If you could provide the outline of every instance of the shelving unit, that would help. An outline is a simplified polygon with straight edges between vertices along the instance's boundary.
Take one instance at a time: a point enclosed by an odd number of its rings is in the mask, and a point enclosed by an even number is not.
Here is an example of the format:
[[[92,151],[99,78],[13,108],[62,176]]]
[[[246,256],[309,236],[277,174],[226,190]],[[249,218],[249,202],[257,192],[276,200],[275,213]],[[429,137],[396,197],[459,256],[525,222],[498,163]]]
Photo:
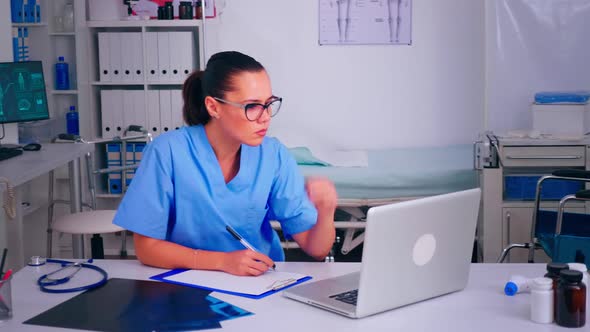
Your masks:
[[[86,22],[86,0],[36,0],[41,8],[41,23],[11,23],[13,30],[20,28],[26,28],[28,32],[27,40],[29,60],[42,61],[50,119],[34,124],[35,128],[43,128],[42,132],[47,135],[42,144],[58,134],[66,131],[66,125],[65,114],[68,110],[70,105],[75,105],[79,112],[80,130],[81,136],[85,136],[91,131],[88,122],[89,98],[88,69],[88,55],[85,42],[88,37]],[[40,225],[47,225],[47,192],[48,184],[47,177],[40,177],[23,186],[23,202],[27,205],[23,212],[27,225],[36,225],[30,241],[33,252],[44,255],[46,231],[38,232]],[[64,56],[69,66],[70,90],[55,90],[55,66],[58,56]],[[55,199],[68,199],[68,191],[69,181],[67,167],[56,169],[55,177],[54,194]],[[74,31],[60,31],[56,27],[55,16],[62,16],[65,3],[72,3],[74,10]],[[69,209],[64,206],[56,206],[55,217],[69,213]],[[83,180],[83,189],[85,185]]]
[[[142,27],[140,28],[153,27],[170,27],[174,28],[183,27],[202,27],[202,20],[192,19],[194,20],[182,20],[176,19],[174,20],[131,20],[109,21],[88,21],[86,25],[90,28],[135,28]]]
[[[38,2],[41,7],[41,23],[12,23],[12,28],[28,28],[29,60],[41,60],[43,64],[50,117],[47,125],[52,127],[50,132],[54,135],[65,131],[65,114],[69,109],[69,105],[75,105],[80,114],[81,135],[85,135],[90,130],[89,126],[84,126],[86,112],[86,102],[88,95],[82,87],[87,86],[88,76],[86,71],[77,69],[87,67],[87,50],[78,46],[83,45],[86,34],[86,0],[39,0]],[[54,66],[59,56],[64,56],[65,60],[69,65],[70,83],[71,88],[67,90],[55,90],[55,71]],[[74,8],[74,31],[57,31],[54,17],[63,15],[63,8],[66,3],[72,3]]]
[[[75,32],[51,32],[50,31],[49,36],[57,37],[55,36],[68,36],[73,37],[75,36]]]
[[[71,95],[78,94],[78,90],[51,90],[47,93],[54,95]]]
[[[148,91],[173,89],[180,90],[185,80],[163,81],[150,81],[146,76],[143,80],[135,81],[101,81],[99,69],[99,33],[109,32],[122,33],[132,32],[141,34],[141,41],[143,49],[142,56],[142,73],[148,73],[146,56],[147,52],[146,35],[152,32],[191,32],[194,48],[194,69],[203,69],[205,65],[203,20],[132,20],[110,21],[87,21],[86,26],[89,32],[89,38],[86,45],[89,52],[89,68],[91,68],[89,75],[90,107],[90,124],[92,137],[101,137],[102,132],[101,91],[106,90],[139,90],[144,91],[143,96],[145,105],[148,105]],[[100,185],[97,189],[97,198],[106,206],[114,206],[122,195],[108,193],[106,186],[101,189]],[[96,159],[102,158],[100,152]]]
[[[12,23],[12,26],[15,27],[46,27],[47,25],[48,24],[44,22],[41,22],[37,23]]]
[[[179,86],[183,85],[184,81],[159,81],[161,82],[156,81],[148,82],[144,81],[140,82],[104,82],[96,81],[91,83],[91,85],[96,86],[143,86],[162,86],[164,85]]]

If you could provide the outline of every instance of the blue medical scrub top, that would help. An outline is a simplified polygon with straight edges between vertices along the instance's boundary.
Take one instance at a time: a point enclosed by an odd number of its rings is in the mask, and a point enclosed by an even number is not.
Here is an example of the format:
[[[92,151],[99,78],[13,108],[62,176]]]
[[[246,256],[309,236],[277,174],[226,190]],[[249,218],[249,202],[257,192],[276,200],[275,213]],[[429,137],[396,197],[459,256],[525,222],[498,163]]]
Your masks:
[[[124,228],[148,237],[170,241],[190,248],[226,252],[245,249],[241,243],[233,238],[225,227],[230,225],[258,250],[277,262],[285,259],[277,233],[271,228],[270,219],[279,221],[286,236],[310,230],[317,221],[317,211],[308,198],[304,188],[304,180],[287,148],[274,138],[265,137],[261,145],[254,147],[242,144],[241,148],[239,173],[226,184],[217,159],[202,125],[183,128],[161,135],[145,148],[140,164],[114,218],[114,223]]]

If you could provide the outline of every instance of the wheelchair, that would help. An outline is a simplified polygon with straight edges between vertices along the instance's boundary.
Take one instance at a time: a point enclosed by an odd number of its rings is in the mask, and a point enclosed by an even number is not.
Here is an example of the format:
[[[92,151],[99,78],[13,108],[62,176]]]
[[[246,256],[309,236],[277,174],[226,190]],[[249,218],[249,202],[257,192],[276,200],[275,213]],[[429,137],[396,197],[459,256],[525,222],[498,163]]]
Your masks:
[[[590,171],[574,169],[555,170],[551,175],[541,177],[537,182],[530,236],[530,241],[526,243],[513,243],[504,248],[497,262],[502,263],[510,251],[515,248],[528,250],[528,262],[532,264],[535,260],[535,251],[541,249],[555,262],[567,263],[574,262],[583,263],[590,268],[590,215],[565,212],[566,203],[574,201],[590,201],[590,190],[580,190],[573,194],[566,195],[559,202],[557,212],[540,210],[543,182],[553,179],[557,180],[574,181],[585,183],[590,182]]]

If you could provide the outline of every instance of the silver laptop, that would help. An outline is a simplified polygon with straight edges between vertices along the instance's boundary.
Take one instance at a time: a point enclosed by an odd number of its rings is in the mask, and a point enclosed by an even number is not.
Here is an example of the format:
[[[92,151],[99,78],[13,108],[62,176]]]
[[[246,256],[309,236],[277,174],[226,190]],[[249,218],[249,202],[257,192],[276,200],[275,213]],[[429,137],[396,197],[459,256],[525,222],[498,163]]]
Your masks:
[[[468,279],[481,193],[479,188],[370,208],[367,214],[367,219],[361,271],[338,277],[305,284],[283,291],[284,296],[324,309],[353,318],[360,318],[441,295],[464,289]]]

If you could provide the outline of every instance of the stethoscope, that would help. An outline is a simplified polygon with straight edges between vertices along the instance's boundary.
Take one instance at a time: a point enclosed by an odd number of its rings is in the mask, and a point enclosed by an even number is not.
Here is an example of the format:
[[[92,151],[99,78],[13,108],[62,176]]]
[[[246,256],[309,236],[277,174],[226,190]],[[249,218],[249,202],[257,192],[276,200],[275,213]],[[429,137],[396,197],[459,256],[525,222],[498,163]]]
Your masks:
[[[28,264],[30,266],[40,266],[46,263],[56,263],[61,265],[61,268],[47,274],[43,275],[37,279],[37,283],[39,286],[41,291],[49,293],[65,293],[83,291],[99,287],[105,284],[108,279],[108,275],[106,271],[96,265],[79,262],[72,262],[64,260],[52,259],[46,259],[39,256],[33,256]],[[63,289],[58,289],[46,288],[49,286],[54,286],[66,283],[77,273],[83,268],[88,268],[97,271],[102,277],[102,279],[95,283],[78,287]],[[72,272],[65,276],[60,278],[52,278],[51,276],[67,269],[72,269]],[[87,262],[92,264],[92,258]]]

